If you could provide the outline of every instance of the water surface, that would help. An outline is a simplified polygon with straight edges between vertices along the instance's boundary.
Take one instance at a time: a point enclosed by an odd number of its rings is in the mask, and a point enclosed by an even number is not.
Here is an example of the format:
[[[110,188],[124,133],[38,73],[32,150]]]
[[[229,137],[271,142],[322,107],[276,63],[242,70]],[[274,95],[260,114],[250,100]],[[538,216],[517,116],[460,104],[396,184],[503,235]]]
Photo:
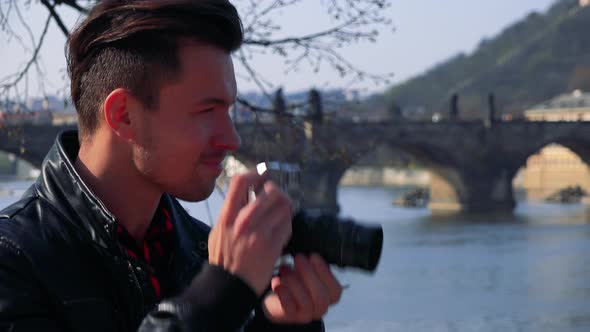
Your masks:
[[[562,205],[526,202],[520,202],[513,214],[459,215],[436,216],[426,209],[410,209],[394,207],[391,203],[400,194],[399,190],[383,188],[341,188],[339,198],[343,215],[353,217],[363,223],[380,223],[384,230],[384,246],[380,265],[374,275],[352,270],[338,270],[337,274],[342,283],[348,285],[340,303],[331,309],[325,319],[328,331],[350,332],[415,331],[590,331],[590,209],[582,204]],[[217,192],[205,203],[183,203],[192,215],[208,223],[215,219],[223,198]],[[1,183],[0,207],[7,205],[20,195],[28,183]]]

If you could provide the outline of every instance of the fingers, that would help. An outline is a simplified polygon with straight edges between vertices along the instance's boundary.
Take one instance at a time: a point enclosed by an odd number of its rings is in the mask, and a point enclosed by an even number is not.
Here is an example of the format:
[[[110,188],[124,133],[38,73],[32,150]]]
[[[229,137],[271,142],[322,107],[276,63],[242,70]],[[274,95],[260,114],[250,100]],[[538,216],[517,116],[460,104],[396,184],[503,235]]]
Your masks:
[[[219,265],[229,272],[241,278],[259,295],[264,291],[272,277],[274,265],[291,235],[291,204],[286,194],[270,181],[266,182],[266,178],[253,171],[243,175],[235,176],[232,180],[228,193],[217,223],[212,229],[209,239],[209,262],[214,265]],[[252,186],[257,193],[257,198],[249,202],[249,190]],[[290,294],[280,290],[285,287],[278,287],[280,295],[288,299]],[[280,301],[278,295],[273,301]]]
[[[308,321],[312,319],[313,309],[312,297],[304,283],[301,279],[297,272],[285,267],[281,267],[280,274],[280,278],[282,283],[292,296],[293,299],[296,305],[298,315],[300,320]]]
[[[308,259],[302,255],[297,255],[294,259],[295,270],[303,282],[308,294],[311,296],[311,301],[312,305],[311,310],[313,319],[319,319],[325,314],[330,304],[330,294],[327,288],[319,278],[316,272]]]
[[[258,223],[261,232],[265,233],[269,237],[273,239],[276,245],[275,249],[281,253],[291,237],[292,231],[292,218],[290,206],[276,204],[278,207],[271,207],[267,212],[265,216],[261,216],[259,220],[263,221]]]
[[[279,275],[274,277],[271,282],[273,292],[265,298],[263,307],[266,315],[273,321],[287,323],[308,323],[313,320],[320,319],[327,311],[330,305],[339,301],[342,291],[342,287],[336,279],[323,259],[319,255],[315,254],[308,258],[303,255],[296,256],[294,269],[287,266],[280,266]]]
[[[208,239],[208,243],[209,261],[214,264],[222,261],[222,255],[221,250],[217,249],[221,247],[222,240],[218,230],[218,228],[213,228],[210,233]]]
[[[240,211],[236,219],[235,229],[239,233],[248,231],[265,233],[268,236],[278,236],[281,243],[286,243],[291,234],[291,223],[292,215],[290,202],[285,194],[275,185],[271,182],[267,181],[257,195],[256,200],[252,202]]]
[[[294,270],[282,265],[280,269],[279,277],[273,278],[271,285],[274,293],[278,296],[286,314],[287,314],[299,322],[308,322],[312,320],[320,319],[327,311],[329,306],[339,301],[342,291],[342,287],[333,275],[329,268],[322,258],[317,255],[313,256],[309,259],[303,255],[297,255],[294,259]],[[289,315],[294,306],[295,308],[294,314]]]
[[[256,190],[260,188],[265,181],[265,177],[258,175],[255,171],[251,171],[244,174],[235,176],[232,179],[227,194],[225,203],[223,208],[220,212],[218,222],[225,226],[233,223],[241,209],[248,204],[248,189],[253,186]]]
[[[292,316],[297,314],[297,305],[293,296],[286,285],[284,285],[280,277],[274,277],[271,282],[271,287],[273,291],[277,296],[277,300],[280,302],[280,306],[282,309],[282,314]]]
[[[310,256],[310,262],[314,270],[318,277],[321,281],[326,287],[328,291],[330,300],[330,304],[333,304],[339,302],[343,291],[343,287],[331,271],[327,263],[317,254],[315,253]]]

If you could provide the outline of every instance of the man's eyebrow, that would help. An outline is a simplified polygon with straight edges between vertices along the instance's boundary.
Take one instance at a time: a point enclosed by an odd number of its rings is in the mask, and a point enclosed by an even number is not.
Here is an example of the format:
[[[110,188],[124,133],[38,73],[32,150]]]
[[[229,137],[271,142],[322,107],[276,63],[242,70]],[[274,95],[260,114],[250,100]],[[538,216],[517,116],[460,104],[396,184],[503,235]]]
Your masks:
[[[235,98],[231,100],[222,98],[213,97],[210,97],[197,101],[197,105],[217,104],[222,105],[230,105],[235,104],[236,100]]]

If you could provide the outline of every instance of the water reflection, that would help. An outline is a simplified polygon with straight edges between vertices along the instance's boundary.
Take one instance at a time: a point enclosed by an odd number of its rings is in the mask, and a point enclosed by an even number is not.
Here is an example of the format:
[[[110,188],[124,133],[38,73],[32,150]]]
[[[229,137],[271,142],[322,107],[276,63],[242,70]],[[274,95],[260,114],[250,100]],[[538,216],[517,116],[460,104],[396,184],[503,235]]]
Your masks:
[[[453,215],[435,215],[424,209],[412,210],[396,208],[383,203],[396,193],[379,190],[357,188],[350,191],[340,191],[344,212],[366,221],[380,222],[383,226],[385,239],[382,261],[375,275],[370,276],[351,271],[340,271],[339,276],[351,285],[341,304],[328,315],[329,330],[339,331],[590,331],[590,244],[589,209],[583,205],[558,205],[522,202],[513,214]],[[381,202],[372,201],[380,196]]]
[[[562,205],[527,202],[520,202],[513,214],[453,215],[434,215],[427,209],[404,209],[391,205],[399,191],[383,188],[342,188],[338,194],[343,215],[353,217],[361,222],[382,224],[384,231],[383,254],[376,273],[371,274],[353,270],[338,270],[337,274],[342,283],[351,285],[345,292],[340,303],[329,312],[326,318],[327,330],[336,332],[371,331],[590,331],[590,208],[582,204]],[[222,203],[222,197],[214,193],[207,203],[182,203],[192,215],[206,222],[213,222]],[[21,194],[27,185],[10,185],[15,193]],[[6,198],[0,197],[0,207],[8,204]],[[210,205],[211,219],[208,214],[206,204]]]

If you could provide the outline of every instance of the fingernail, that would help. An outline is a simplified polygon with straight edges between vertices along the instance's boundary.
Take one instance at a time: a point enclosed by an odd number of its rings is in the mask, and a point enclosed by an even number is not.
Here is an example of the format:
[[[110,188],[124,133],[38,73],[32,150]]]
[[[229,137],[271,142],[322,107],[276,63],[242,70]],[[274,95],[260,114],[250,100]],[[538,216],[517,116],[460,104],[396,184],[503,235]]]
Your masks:
[[[256,194],[254,186],[249,186],[248,189],[248,201],[249,203],[255,201],[256,199]]]
[[[281,266],[279,269],[279,276],[284,275],[289,272],[290,269],[289,268],[285,266]]]

